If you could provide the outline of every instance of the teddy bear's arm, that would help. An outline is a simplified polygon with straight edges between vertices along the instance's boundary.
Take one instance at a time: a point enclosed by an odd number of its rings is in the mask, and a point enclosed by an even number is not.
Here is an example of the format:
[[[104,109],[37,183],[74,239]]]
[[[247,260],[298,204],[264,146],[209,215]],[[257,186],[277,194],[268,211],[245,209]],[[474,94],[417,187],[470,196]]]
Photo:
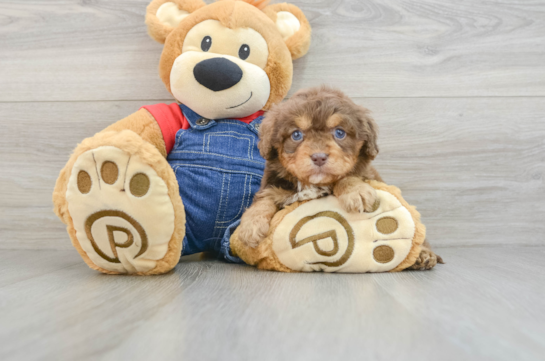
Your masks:
[[[109,126],[99,133],[114,131],[130,130],[136,133],[144,140],[150,143],[158,149],[161,154],[165,157],[167,156],[166,147],[160,127],[154,117],[145,109],[141,109],[136,112],[128,116]]]
[[[128,116],[109,126],[94,136],[84,141],[88,141],[92,142],[93,139],[100,139],[111,136],[112,132],[120,132],[125,130],[129,130],[139,135],[145,141],[150,143],[159,151],[162,156],[166,158],[167,154],[165,144],[161,130],[155,118],[145,109],[141,109],[136,112]],[[64,218],[67,213],[67,203],[65,198],[67,186],[72,169],[77,156],[81,154],[81,144],[76,149],[68,162],[61,171],[56,183],[53,195],[54,211],[61,220],[66,223]],[[107,134],[109,131],[110,135]]]

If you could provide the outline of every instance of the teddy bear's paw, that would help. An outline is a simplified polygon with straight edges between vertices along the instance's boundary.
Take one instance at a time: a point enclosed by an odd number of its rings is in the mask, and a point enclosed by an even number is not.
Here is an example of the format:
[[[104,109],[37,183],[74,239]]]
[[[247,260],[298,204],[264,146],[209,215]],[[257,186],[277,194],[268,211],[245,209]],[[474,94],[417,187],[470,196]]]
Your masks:
[[[68,184],[66,196],[69,212],[75,231],[75,237],[90,260],[100,269],[112,273],[145,273],[155,268],[158,261],[165,257],[174,231],[175,213],[165,182],[150,165],[144,163],[137,155],[132,155],[114,146],[103,146],[86,152],[79,156],[74,165]]]
[[[334,272],[383,272],[393,270],[408,257],[417,228],[410,213],[392,194],[377,189],[377,200],[371,212],[363,213],[348,212],[336,197],[331,196],[304,203],[286,215],[273,232],[272,237],[273,250],[281,263],[292,270],[307,272],[315,271]]]

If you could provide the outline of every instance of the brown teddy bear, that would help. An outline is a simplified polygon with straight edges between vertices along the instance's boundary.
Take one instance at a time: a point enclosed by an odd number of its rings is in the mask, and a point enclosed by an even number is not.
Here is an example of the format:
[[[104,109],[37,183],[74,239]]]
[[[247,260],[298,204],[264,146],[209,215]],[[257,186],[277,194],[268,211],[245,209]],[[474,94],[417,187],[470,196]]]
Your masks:
[[[309,48],[311,30],[308,21],[298,8],[289,4],[265,5],[263,1],[221,0],[207,6],[200,0],[153,0],[147,8],[146,21],[150,35],[164,45],[159,67],[160,76],[177,103],[146,106],[79,144],[58,178],[53,197],[56,213],[66,225],[73,244],[83,259],[92,268],[109,274],[159,274],[172,270],[182,255],[211,250],[224,260],[255,265],[260,268],[282,271],[375,272],[400,270],[414,264],[426,233],[417,212],[403,200],[398,189],[373,181],[380,203],[372,213],[348,214],[341,209],[335,197],[295,203],[280,211],[272,221],[268,237],[256,248],[248,247],[238,237],[236,230],[243,212],[249,207],[255,194],[259,189],[265,163],[258,150],[258,131],[265,111],[285,97],[292,82],[292,60],[304,55]]]
[[[284,98],[291,86],[293,69],[292,61],[306,53],[310,44],[311,28],[303,13],[295,6],[288,4],[265,5],[263,1],[245,1],[221,0],[208,5],[200,0],[152,0],[147,9],[146,22],[150,36],[164,45],[159,67],[160,76],[177,103],[146,106],[84,141],[77,147],[59,176],[53,196],[56,213],[66,225],[73,244],[90,268],[112,274],[158,274],[167,272],[176,265],[181,255],[211,250],[228,261],[243,262],[230,251],[229,238],[259,187],[265,163],[258,150],[258,131],[264,111]]]

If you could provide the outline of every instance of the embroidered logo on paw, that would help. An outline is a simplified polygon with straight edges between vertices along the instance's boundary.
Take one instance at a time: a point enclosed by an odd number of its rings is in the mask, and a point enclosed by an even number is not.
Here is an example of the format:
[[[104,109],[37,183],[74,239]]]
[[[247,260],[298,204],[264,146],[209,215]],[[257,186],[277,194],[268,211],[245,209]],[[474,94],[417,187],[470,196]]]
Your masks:
[[[334,229],[309,236],[298,241],[297,240],[297,235],[306,224],[319,217],[325,217],[333,219],[341,225],[345,232],[348,242],[348,244],[345,251],[340,258],[334,261],[328,261],[314,262],[311,264],[319,264],[330,267],[337,267],[343,265],[350,257],[354,249],[354,233],[352,228],[348,223],[346,219],[336,212],[330,211],[324,211],[311,216],[306,217],[300,220],[295,226],[290,233],[289,240],[293,249],[312,243],[315,251],[318,255],[329,257],[333,257],[338,255],[340,248],[337,234],[337,230]],[[325,250],[321,248],[320,241],[327,240],[329,239],[333,242],[331,250]]]
[[[404,260],[409,253],[415,233],[415,224],[409,211],[391,194],[377,189],[378,199],[371,212],[346,212],[336,197],[330,196],[306,202],[284,215],[272,233],[272,247],[279,261],[289,269],[306,272],[320,271],[327,272],[382,272],[392,270]]]
[[[76,238],[93,263],[106,270],[124,273],[146,272],[154,268],[157,260],[162,259],[168,250],[168,244],[174,231],[174,211],[165,182],[157,174],[151,166],[142,162],[138,156],[129,154],[115,147],[104,146],[84,153],[78,158],[73,168],[67,191],[68,208],[76,231]]]
[[[136,258],[145,253],[148,247],[148,240],[146,232],[140,224],[134,219],[124,212],[116,210],[107,210],[94,213],[85,221],[85,230],[88,238],[95,252],[106,261],[114,263],[121,263],[117,253],[117,248],[127,248],[135,244],[141,250],[133,257]],[[106,223],[102,225],[105,229],[113,257],[111,257],[101,250],[94,238],[93,231],[93,227],[97,221],[99,222],[108,217],[112,217],[118,223],[123,220],[130,224],[131,227],[125,227]],[[124,240],[116,241],[116,235],[118,240],[123,234],[125,236]],[[136,237],[130,228],[136,230]],[[140,241],[135,242],[135,238]]]

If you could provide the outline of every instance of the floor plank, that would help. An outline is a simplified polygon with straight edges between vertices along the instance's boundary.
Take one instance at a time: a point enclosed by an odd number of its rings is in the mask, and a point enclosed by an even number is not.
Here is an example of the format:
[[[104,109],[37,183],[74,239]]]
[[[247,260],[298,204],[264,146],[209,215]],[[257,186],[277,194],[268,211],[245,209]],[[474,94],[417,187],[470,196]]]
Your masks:
[[[309,54],[295,63],[294,90],[322,83],[340,86],[352,96],[380,97],[493,96],[545,96],[545,4],[541,1],[526,1],[484,0],[449,2],[436,0],[390,1],[360,0],[315,1],[293,0],[305,12],[313,28],[313,41]],[[148,0],[98,1],[75,2],[70,0],[21,1],[1,0],[0,10],[5,20],[0,23],[2,46],[0,53],[0,101],[146,100],[167,98],[168,94],[158,77],[157,66],[162,47],[147,36],[144,24],[144,13]]]
[[[77,262],[79,257],[75,251],[3,251],[0,255],[0,265],[8,258],[11,263],[0,270],[0,359],[5,360],[83,360],[156,359],[241,360],[254,359],[329,360],[334,359],[419,360],[541,360],[545,349],[544,267],[541,261],[545,255],[545,247],[444,248],[440,251],[447,263],[430,272],[406,272],[391,274],[338,275],[334,274],[284,274],[259,271],[247,266],[232,265],[215,261],[184,261],[169,275],[152,277],[106,276],[88,269],[83,262],[53,271],[50,265],[57,258],[60,263]],[[35,276],[14,282],[4,282],[4,277],[20,269],[20,264]]]
[[[434,244],[442,246],[485,244],[543,244],[545,208],[545,157],[545,124],[542,120],[545,112],[545,103],[539,98],[507,98],[413,99],[355,98],[357,102],[371,109],[380,127],[380,153],[375,163],[386,181],[401,188],[408,201],[418,206],[428,230],[428,235]],[[4,124],[0,139],[0,249],[72,249],[64,228],[52,212],[51,195],[57,175],[77,143],[148,102],[96,102],[36,103],[29,113],[25,103],[0,103],[0,114],[11,121]]]

